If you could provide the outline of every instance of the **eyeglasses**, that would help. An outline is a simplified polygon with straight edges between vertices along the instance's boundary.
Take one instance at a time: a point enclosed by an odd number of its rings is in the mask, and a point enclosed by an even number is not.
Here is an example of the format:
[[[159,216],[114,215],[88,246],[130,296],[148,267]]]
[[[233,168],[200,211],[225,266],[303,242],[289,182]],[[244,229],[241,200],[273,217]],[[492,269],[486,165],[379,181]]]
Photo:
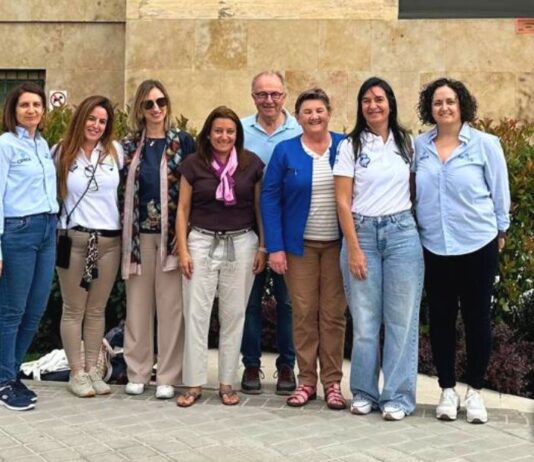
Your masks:
[[[264,101],[268,99],[270,97],[274,102],[278,102],[285,94],[280,92],[255,92],[257,93],[252,93],[252,96],[258,101]]]
[[[87,165],[84,169],[84,173],[86,178],[89,178],[89,182],[88,191],[90,191],[95,192],[99,190],[99,186],[97,180],[96,182],[95,173],[95,167],[91,164]]]
[[[142,104],[143,109],[146,110],[151,110],[156,104],[159,108],[163,108],[167,106],[168,102],[166,97],[161,97],[154,100],[144,100]]]

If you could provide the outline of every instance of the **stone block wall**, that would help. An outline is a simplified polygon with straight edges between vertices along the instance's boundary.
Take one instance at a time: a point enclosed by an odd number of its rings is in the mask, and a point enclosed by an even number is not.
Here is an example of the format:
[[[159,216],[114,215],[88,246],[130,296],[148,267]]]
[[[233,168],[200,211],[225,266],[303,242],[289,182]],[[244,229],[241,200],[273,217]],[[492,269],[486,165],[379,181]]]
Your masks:
[[[199,128],[209,111],[217,105],[227,104],[243,116],[255,111],[249,94],[252,75],[264,69],[279,69],[285,74],[289,93],[287,105],[291,111],[297,93],[314,85],[322,86],[332,97],[334,109],[332,127],[338,130],[349,129],[354,123],[356,93],[362,81],[369,76],[378,75],[389,80],[396,92],[402,121],[415,131],[420,128],[415,111],[418,93],[422,85],[435,77],[446,75],[464,80],[479,100],[480,115],[495,118],[506,116],[533,119],[534,87],[534,35],[517,35],[512,19],[466,20],[397,20],[398,0],[56,0],[50,3],[39,0],[0,0],[0,41],[4,46],[0,58],[0,68],[46,68],[48,88],[66,89],[73,104],[89,94],[104,93],[121,105],[130,103],[136,87],[144,78],[162,79],[170,90],[176,115],[181,113],[190,119],[192,126]]]
[[[444,74],[465,81],[479,101],[480,115],[495,118],[506,117],[534,118],[530,109],[534,93],[534,35],[516,35],[513,20],[397,20],[398,0],[356,1],[332,0],[129,0],[127,6],[125,75],[125,100],[129,101],[139,81],[148,77],[160,78],[169,86],[176,110],[190,118],[193,126],[199,127],[209,111],[218,104],[228,104],[242,116],[255,111],[250,96],[250,80],[254,74],[264,69],[280,69],[285,75],[289,92],[288,107],[291,111],[297,93],[314,85],[322,86],[333,99],[334,112],[332,126],[338,130],[349,129],[354,123],[356,93],[362,81],[369,76],[378,75],[390,81],[397,95],[401,120],[413,130],[421,129],[415,111],[419,89],[424,83]]]

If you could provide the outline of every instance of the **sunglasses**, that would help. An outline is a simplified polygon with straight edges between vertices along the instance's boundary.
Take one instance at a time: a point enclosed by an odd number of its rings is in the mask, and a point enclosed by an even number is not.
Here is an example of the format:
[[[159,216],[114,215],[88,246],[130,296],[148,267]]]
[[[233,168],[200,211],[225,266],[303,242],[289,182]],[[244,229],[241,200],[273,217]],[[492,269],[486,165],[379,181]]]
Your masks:
[[[159,108],[163,108],[167,106],[168,102],[166,97],[161,97],[154,100],[147,100],[143,101],[142,106],[144,110],[149,110],[153,109],[156,104]]]

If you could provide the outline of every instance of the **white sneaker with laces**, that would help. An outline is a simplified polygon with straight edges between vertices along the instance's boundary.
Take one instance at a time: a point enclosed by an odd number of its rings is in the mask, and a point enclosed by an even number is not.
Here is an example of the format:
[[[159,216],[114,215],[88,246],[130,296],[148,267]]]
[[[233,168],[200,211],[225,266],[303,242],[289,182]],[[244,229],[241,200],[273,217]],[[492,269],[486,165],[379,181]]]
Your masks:
[[[404,410],[394,403],[389,403],[384,406],[382,413],[383,419],[389,421],[399,421],[405,418],[406,414]]]
[[[98,371],[96,367],[93,367],[89,370],[88,375],[92,383],[93,388],[97,395],[103,395],[111,393],[111,387],[106,383],[104,381],[102,377]]]
[[[372,410],[372,402],[369,400],[361,396],[356,396],[351,400],[350,413],[357,415],[365,415],[369,414]]]
[[[70,392],[79,397],[95,397],[96,393],[92,385],[91,379],[87,373],[83,371],[80,371],[74,375],[71,374],[68,383],[67,387]]]
[[[125,388],[125,390],[126,394],[133,395],[139,395],[143,393],[144,391],[144,384],[142,383],[138,383],[128,382]]]
[[[480,391],[470,387],[469,386],[466,393],[465,404],[467,415],[467,422],[475,424],[482,424],[487,422],[488,418],[486,409],[483,400],[481,396]]]
[[[174,397],[174,387],[170,385],[158,385],[156,389],[155,396],[158,399],[170,399]]]
[[[460,397],[456,392],[454,388],[443,388],[442,391],[439,403],[436,409],[436,415],[437,419],[447,421],[452,421],[456,420],[458,411],[460,407]]]

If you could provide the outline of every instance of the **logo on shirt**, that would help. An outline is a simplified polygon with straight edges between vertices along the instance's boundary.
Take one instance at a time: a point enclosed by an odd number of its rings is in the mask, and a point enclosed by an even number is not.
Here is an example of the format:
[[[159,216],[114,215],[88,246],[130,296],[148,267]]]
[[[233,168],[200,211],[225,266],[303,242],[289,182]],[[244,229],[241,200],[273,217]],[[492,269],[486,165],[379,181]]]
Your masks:
[[[367,154],[363,153],[359,156],[359,163],[361,167],[367,168],[370,163],[371,160]]]

